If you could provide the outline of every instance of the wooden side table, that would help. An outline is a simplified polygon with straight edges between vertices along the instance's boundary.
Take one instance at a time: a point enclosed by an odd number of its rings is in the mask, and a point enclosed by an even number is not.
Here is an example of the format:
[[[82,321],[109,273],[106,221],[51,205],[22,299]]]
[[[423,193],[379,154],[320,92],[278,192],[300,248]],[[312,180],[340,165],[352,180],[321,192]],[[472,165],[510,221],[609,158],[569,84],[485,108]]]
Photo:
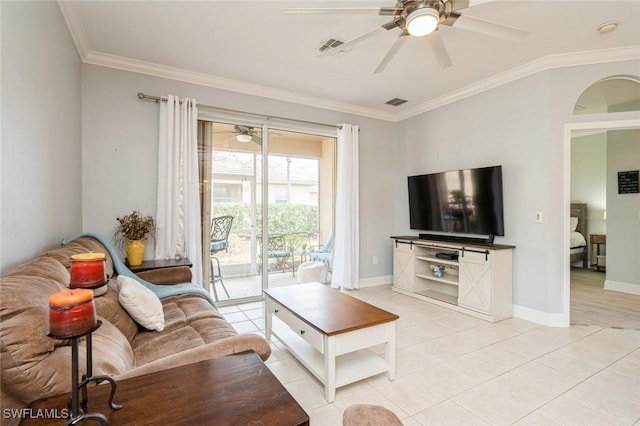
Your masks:
[[[175,425],[202,425],[206,424],[227,425],[309,425],[309,416],[295,400],[254,352],[222,357],[191,364],[124,380],[118,381],[115,398],[123,407],[119,410],[110,410],[107,405],[110,386],[100,386],[89,388],[88,410],[102,413],[111,425],[140,424]],[[32,403],[30,409],[34,413],[40,410],[61,413],[67,407],[68,393]],[[21,425],[61,425],[61,419],[27,418],[22,421]]]
[[[164,259],[143,261],[141,265],[134,266],[126,265],[130,270],[135,273],[156,269],[171,268],[171,267],[184,266],[192,267],[192,262],[187,258],[183,258],[181,259]]]
[[[606,270],[606,254],[603,252],[601,252],[601,246],[604,246],[606,249],[606,235],[602,234],[590,234],[590,251],[591,267],[597,271]]]

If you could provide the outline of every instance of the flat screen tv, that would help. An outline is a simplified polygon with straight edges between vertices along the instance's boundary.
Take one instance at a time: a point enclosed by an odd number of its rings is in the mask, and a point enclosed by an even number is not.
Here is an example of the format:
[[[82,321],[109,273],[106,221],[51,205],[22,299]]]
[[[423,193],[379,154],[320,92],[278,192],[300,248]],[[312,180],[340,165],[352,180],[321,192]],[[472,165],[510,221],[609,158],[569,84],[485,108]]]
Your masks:
[[[410,222],[410,229],[451,233],[504,236],[502,173],[501,166],[486,167],[412,176],[408,176],[408,183]]]

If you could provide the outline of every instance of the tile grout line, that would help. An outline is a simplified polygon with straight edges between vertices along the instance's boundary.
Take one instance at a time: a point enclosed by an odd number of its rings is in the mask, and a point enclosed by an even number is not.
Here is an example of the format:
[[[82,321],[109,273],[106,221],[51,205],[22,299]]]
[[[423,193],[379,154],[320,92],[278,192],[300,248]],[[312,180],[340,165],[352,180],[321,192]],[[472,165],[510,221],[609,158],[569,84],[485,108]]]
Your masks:
[[[637,347],[624,355],[602,367],[593,373],[583,379],[578,379],[579,381],[575,384],[571,386],[560,394],[556,396],[519,418],[514,423],[522,420],[536,411],[561,397],[596,375],[607,369],[622,359],[639,349]],[[530,362],[535,362],[541,358],[577,342],[601,332],[609,327],[601,327],[599,330],[579,338],[572,342],[562,346],[550,352],[541,355],[531,360]],[[610,416],[606,413],[596,410],[594,410],[616,421],[619,420]],[[550,368],[561,373],[566,374],[562,371],[550,366],[543,364],[539,364]],[[581,401],[573,400],[583,405]],[[514,371],[517,367],[509,371]]]

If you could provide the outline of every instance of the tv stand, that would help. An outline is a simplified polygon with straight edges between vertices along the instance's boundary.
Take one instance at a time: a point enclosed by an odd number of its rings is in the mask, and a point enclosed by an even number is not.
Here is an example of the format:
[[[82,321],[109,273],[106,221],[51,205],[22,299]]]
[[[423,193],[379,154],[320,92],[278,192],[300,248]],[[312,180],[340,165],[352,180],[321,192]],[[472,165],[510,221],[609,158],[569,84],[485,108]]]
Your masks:
[[[424,240],[459,243],[465,244],[493,244],[494,238],[493,233],[486,237],[471,237],[455,235],[438,234],[434,234],[420,233],[418,237],[419,239]]]
[[[512,317],[512,253],[514,246],[489,243],[483,238],[450,241],[458,237],[444,235],[448,241],[427,239],[421,234],[419,237],[411,236],[391,237],[394,241],[393,268],[393,291],[420,299],[492,322],[503,320]]]

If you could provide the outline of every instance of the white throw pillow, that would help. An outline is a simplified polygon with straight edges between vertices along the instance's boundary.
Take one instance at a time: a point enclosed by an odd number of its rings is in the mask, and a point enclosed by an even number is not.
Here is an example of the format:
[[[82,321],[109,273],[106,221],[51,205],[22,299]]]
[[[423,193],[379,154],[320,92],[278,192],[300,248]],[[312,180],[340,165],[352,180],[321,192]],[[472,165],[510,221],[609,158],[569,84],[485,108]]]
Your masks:
[[[119,301],[122,306],[138,324],[149,330],[163,331],[165,323],[163,308],[159,298],[150,290],[132,278],[120,275],[117,278],[120,289],[119,294]]]
[[[570,220],[570,232],[575,232],[577,228],[578,222],[578,218],[576,217],[571,217]]]

